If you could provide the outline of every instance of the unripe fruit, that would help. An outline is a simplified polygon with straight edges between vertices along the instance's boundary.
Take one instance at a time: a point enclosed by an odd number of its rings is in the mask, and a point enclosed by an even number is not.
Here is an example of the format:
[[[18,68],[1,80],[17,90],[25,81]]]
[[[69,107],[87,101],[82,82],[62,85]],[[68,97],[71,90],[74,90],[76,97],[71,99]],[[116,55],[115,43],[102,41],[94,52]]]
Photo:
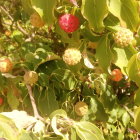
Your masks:
[[[34,71],[29,71],[25,73],[24,78],[24,82],[27,84],[33,84],[37,82],[38,80],[38,74]]]
[[[74,108],[77,115],[80,116],[85,116],[83,115],[87,114],[88,110],[88,105],[84,102],[80,101],[76,103]]]
[[[123,76],[121,71],[118,69],[114,69],[112,72],[112,78],[110,78],[114,81],[119,82],[121,79],[122,81]]]
[[[8,38],[11,34],[12,33],[8,30],[7,31],[6,29],[5,34]]]
[[[75,16],[71,14],[65,14],[59,17],[59,25],[61,29],[68,33],[69,33],[73,32],[77,30],[79,26],[79,19]]]
[[[34,12],[36,13],[34,13],[30,16],[30,20],[31,24],[35,27],[39,27],[37,28],[44,26],[45,23],[44,22],[38,13]]]
[[[134,41],[133,32],[132,33],[129,29],[123,28],[122,27],[115,33],[114,34],[114,39],[116,44],[122,47],[125,47],[129,45],[132,45]]]
[[[81,54],[79,50],[74,48],[70,48],[66,49],[63,56],[63,60],[64,60],[66,64],[71,65],[75,65],[79,63],[82,57],[81,58]]]
[[[5,73],[10,72],[8,71],[12,70],[13,66],[13,64],[9,58],[3,58],[5,59],[1,59],[0,62],[0,72]]]
[[[3,103],[3,98],[0,97],[0,107]]]

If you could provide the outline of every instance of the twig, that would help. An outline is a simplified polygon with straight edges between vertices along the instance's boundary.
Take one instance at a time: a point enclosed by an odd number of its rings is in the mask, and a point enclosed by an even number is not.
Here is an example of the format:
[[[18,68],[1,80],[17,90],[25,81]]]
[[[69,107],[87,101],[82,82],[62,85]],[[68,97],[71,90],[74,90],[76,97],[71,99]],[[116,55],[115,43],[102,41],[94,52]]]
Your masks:
[[[2,6],[0,6],[0,9],[9,17],[12,22],[15,20],[13,18],[6,9]]]
[[[29,36],[29,34],[22,28],[18,22],[16,22],[17,27],[24,35]]]
[[[45,120],[39,115],[35,101],[35,99],[34,99],[31,85],[27,84],[26,83],[26,87],[27,87],[30,98],[33,109],[34,114],[35,118],[39,119],[43,121]]]
[[[127,106],[123,105],[123,107],[134,120],[134,114]]]
[[[2,6],[0,6],[0,9],[9,17],[12,22],[14,22],[14,19],[6,9]],[[28,31],[26,31],[22,28],[18,22],[16,22],[16,26],[18,29],[19,30],[25,35],[28,36],[30,35],[26,32]]]

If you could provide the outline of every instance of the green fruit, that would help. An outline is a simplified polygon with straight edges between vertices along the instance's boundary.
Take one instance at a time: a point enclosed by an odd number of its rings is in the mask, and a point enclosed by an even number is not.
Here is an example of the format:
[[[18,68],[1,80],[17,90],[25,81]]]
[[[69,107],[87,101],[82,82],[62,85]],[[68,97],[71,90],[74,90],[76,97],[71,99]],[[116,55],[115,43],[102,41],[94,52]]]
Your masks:
[[[88,105],[84,102],[80,101],[76,103],[74,109],[75,107],[75,113],[79,116],[85,116],[83,115],[87,114],[88,110]]]
[[[38,74],[34,71],[27,71],[24,76],[24,82],[27,84],[33,84],[37,82],[38,80]]]
[[[132,33],[129,29],[128,29],[120,27],[120,29],[115,33],[114,34],[114,40],[117,45],[123,47],[127,47],[125,46],[132,45],[134,41],[133,31]]]
[[[63,60],[64,60],[66,64],[71,65],[75,65],[79,63],[82,57],[81,56],[81,52],[77,49],[73,48],[70,48],[66,49],[63,56]]]

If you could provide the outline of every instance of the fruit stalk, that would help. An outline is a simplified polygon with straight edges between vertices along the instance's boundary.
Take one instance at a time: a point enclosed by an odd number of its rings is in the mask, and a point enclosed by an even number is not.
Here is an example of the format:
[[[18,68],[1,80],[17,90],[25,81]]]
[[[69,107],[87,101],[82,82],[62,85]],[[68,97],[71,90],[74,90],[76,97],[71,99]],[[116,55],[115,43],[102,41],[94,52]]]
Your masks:
[[[38,109],[37,111],[37,106],[35,102],[35,100],[33,96],[32,88],[30,84],[26,84],[26,86],[28,90],[29,95],[33,109],[34,115],[34,117],[43,121],[45,120],[39,115]]]

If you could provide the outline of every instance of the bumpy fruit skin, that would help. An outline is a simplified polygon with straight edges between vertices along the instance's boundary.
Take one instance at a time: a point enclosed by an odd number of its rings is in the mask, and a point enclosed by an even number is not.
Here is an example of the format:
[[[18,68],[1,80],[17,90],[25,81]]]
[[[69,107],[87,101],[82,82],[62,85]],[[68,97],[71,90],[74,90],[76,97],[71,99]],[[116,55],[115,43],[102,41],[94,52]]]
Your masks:
[[[3,103],[3,98],[0,97],[0,107]]]
[[[8,30],[7,31],[6,29],[5,34],[8,38],[11,34],[12,33]]]
[[[115,34],[114,32],[114,40],[116,44],[122,47],[125,47],[129,45],[132,45],[134,41],[134,37],[132,32],[128,29],[124,28],[121,27]]]
[[[30,16],[30,20],[31,24],[35,27],[39,27],[37,28],[42,27],[43,27],[45,23],[44,22],[38,13],[34,13]]]
[[[65,14],[59,17],[59,25],[61,29],[68,33],[70,33],[76,31],[79,27],[79,19],[75,16],[71,14]]]
[[[114,69],[112,72],[112,78],[110,78],[114,81],[119,82],[121,79],[122,81],[123,76],[121,71],[118,69]]]
[[[75,113],[79,116],[85,116],[83,115],[87,114],[88,110],[88,105],[84,102],[80,101],[76,103],[74,107],[75,111]]]
[[[0,62],[0,72],[5,73],[10,72],[8,71],[12,70],[13,66],[13,64],[9,58],[3,58],[5,59],[1,59]]]
[[[64,60],[66,64],[71,65],[75,65],[79,63],[82,57],[81,58],[81,54],[79,50],[74,48],[70,48],[66,49],[63,56],[63,60]]]
[[[24,82],[27,84],[33,84],[37,82],[38,80],[38,74],[34,71],[29,71],[25,73],[24,78]]]

